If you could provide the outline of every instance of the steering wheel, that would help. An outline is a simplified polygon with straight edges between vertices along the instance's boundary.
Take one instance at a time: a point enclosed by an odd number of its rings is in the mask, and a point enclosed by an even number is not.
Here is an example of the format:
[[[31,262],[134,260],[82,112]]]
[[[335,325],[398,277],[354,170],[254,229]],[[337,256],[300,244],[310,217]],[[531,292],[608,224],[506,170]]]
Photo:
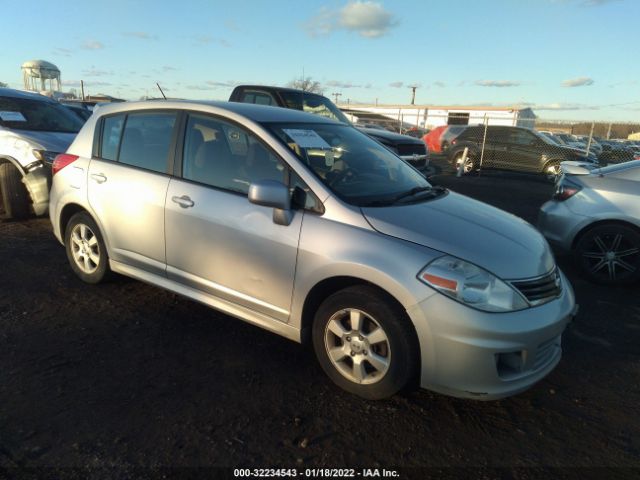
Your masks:
[[[352,168],[348,167],[343,170],[333,173],[336,173],[335,177],[328,182],[329,186],[333,186],[335,184],[339,182],[344,181],[350,177],[352,178],[360,173]]]

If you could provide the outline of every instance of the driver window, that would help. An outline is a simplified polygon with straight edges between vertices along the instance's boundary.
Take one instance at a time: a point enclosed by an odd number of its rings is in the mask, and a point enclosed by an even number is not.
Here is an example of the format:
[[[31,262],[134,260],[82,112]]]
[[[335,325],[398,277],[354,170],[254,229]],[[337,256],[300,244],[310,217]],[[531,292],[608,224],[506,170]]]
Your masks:
[[[285,165],[251,133],[233,124],[214,118],[202,115],[190,115],[186,128],[183,156],[183,178],[189,180],[219,188],[246,194],[252,182],[268,179],[285,182]]]

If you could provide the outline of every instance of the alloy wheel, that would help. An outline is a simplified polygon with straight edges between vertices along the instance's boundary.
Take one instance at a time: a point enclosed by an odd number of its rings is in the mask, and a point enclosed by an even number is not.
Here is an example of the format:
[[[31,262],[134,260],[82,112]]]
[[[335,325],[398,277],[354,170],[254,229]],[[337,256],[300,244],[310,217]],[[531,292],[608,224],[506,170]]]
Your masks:
[[[381,326],[379,322],[365,312],[357,309],[347,308],[335,313],[328,321],[325,329],[324,342],[328,357],[335,368],[347,379],[358,384],[371,384],[379,382],[388,371],[391,359],[391,353],[388,336]]]
[[[71,253],[76,264],[83,273],[90,274],[94,273],[97,269],[100,262],[100,249],[97,237],[90,227],[82,223],[78,223],[73,229],[70,236],[71,242]]]
[[[591,275],[602,280],[613,282],[624,280],[635,275],[638,269],[637,264],[637,258],[640,253],[640,247],[622,233],[620,232],[614,232],[610,233],[603,233],[591,236],[587,241],[580,253],[585,267]]]

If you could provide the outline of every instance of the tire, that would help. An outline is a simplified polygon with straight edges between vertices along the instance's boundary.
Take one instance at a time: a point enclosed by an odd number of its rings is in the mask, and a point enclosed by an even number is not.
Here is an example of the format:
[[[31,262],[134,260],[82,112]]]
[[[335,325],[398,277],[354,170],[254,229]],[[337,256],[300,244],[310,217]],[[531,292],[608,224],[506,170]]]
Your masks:
[[[576,263],[588,280],[597,283],[613,285],[628,284],[640,280],[640,233],[632,228],[620,224],[610,223],[597,225],[586,232],[579,238],[574,253]]]
[[[314,349],[320,365],[333,382],[344,390],[366,399],[374,400],[388,398],[409,385],[417,376],[419,369],[419,348],[417,338],[413,327],[402,309],[390,301],[386,300],[379,290],[368,286],[353,286],[337,292],[328,297],[320,306],[315,316],[312,331]]]
[[[4,209],[4,218],[23,219],[29,216],[30,210],[30,198],[26,188],[22,181],[22,174],[15,166],[9,163],[0,164],[0,192],[2,196],[2,201]]]
[[[72,216],[67,224],[65,232],[65,246],[68,260],[72,269],[80,279],[87,283],[96,284],[105,280],[110,276],[109,261],[102,235],[97,225],[87,212],[79,212]]]
[[[469,150],[467,157],[463,170],[463,175],[471,174],[476,168],[475,155]],[[459,165],[461,163],[464,151],[460,151],[454,155],[452,165],[456,173]]]

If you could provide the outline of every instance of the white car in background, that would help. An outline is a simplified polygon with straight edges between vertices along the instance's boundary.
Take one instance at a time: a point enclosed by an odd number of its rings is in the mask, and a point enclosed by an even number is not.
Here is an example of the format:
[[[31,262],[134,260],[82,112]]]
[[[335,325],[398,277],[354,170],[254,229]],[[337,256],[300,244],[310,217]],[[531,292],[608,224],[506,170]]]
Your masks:
[[[17,219],[26,217],[32,212],[39,216],[47,212],[49,185],[51,178],[51,166],[56,155],[66,150],[84,123],[78,116],[56,101],[42,95],[5,88],[0,88],[0,207],[4,217]]]

